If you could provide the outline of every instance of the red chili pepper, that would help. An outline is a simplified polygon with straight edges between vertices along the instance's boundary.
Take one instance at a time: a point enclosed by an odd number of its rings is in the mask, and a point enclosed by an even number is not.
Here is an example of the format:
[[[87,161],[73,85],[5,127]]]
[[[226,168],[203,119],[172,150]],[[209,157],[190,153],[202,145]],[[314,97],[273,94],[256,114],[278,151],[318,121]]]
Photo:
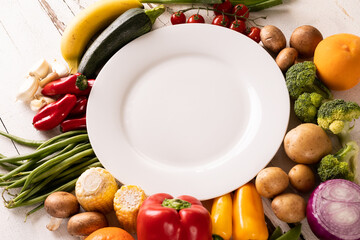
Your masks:
[[[52,129],[59,125],[68,115],[73,107],[75,106],[77,99],[75,95],[70,94],[66,94],[66,95],[57,101],[49,104],[47,105],[43,108],[34,116],[33,120],[33,124],[36,129],[40,130],[44,130],[44,131]]]
[[[212,240],[212,231],[211,218],[209,212],[203,206],[200,201],[193,197],[189,196],[181,196],[175,199],[170,194],[160,193],[151,196],[144,201],[140,208],[137,220],[137,234],[138,240]]]
[[[69,114],[70,115],[78,115],[85,114],[86,110],[87,102],[88,102],[88,98],[85,96],[79,96],[75,105]]]
[[[89,95],[89,94],[94,83],[95,79],[92,79],[88,80],[88,87],[84,90],[80,90],[76,85],[76,81],[79,75],[80,76],[84,76],[79,73],[76,73],[76,74],[53,81],[45,85],[41,92],[43,95],[50,96],[58,95],[63,94],[69,94],[67,93],[78,95]]]
[[[60,124],[60,128],[62,132],[64,132],[81,129],[86,129],[86,116],[83,116],[85,117],[70,119],[65,120]]]

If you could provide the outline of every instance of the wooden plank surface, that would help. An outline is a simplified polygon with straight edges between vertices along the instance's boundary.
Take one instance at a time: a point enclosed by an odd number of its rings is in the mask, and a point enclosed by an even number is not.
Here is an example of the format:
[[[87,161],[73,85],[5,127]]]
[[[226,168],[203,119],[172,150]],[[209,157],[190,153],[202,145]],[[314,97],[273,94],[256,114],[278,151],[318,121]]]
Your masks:
[[[34,114],[26,104],[14,101],[17,91],[27,71],[37,60],[44,58],[48,60],[61,59],[59,44],[62,33],[67,24],[71,21],[72,17],[95,0],[0,0],[0,67],[2,74],[0,81],[0,130],[5,130],[16,135],[31,139],[46,139],[58,132],[52,131],[45,133],[36,131],[31,124]],[[288,39],[296,27],[307,24],[315,26],[321,31],[324,37],[337,33],[345,32],[360,35],[360,0],[284,0],[284,4],[261,12],[250,14],[251,18],[266,16],[266,20],[260,20],[256,22],[263,25],[271,24],[279,27]],[[33,215],[24,223],[25,214],[30,208],[13,209],[9,210],[1,204],[0,209],[0,219],[1,239],[76,239],[67,233],[65,223],[57,232],[50,232],[44,227],[49,220],[43,209]],[[13,143],[4,138],[0,138],[0,153],[10,156],[30,151],[30,149]],[[270,164],[281,167],[287,172],[293,165],[281,148]],[[155,22],[154,29],[170,25],[169,19],[172,11],[188,7],[169,5],[167,11]],[[360,102],[360,85],[347,92],[335,92],[335,97]],[[275,225],[281,224],[285,231],[287,225],[278,221],[273,215],[269,206],[270,201],[264,198],[264,204],[268,216]],[[356,141],[360,144],[360,128],[358,123],[352,134]],[[305,239],[316,239],[305,226],[302,234]],[[211,23],[212,13],[201,12],[206,18],[206,22]],[[294,127],[298,122],[293,116],[288,128]],[[188,17],[197,10],[185,13]],[[153,5],[144,5],[147,9]],[[114,223],[114,216],[109,216]]]

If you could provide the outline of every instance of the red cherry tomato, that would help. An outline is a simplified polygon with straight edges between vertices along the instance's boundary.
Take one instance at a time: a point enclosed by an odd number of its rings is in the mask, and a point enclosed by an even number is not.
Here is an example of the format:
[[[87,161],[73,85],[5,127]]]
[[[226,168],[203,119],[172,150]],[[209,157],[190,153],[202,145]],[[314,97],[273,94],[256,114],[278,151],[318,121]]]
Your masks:
[[[216,14],[214,15],[222,15],[222,13],[231,13],[233,7],[231,2],[229,0],[225,0],[223,3],[219,4],[214,4],[213,7],[215,9],[214,13]]]
[[[178,24],[182,24],[186,22],[186,17],[182,11],[178,11],[180,12],[176,12],[171,15],[171,19],[170,19],[172,24],[174,25]]]
[[[218,15],[213,19],[212,24],[225,27],[229,27],[230,23],[230,22],[229,18],[225,15]]]
[[[190,16],[188,20],[187,19],[187,23],[205,23],[205,22],[204,18],[200,15],[199,14],[195,14],[191,16]]]
[[[259,43],[260,41],[260,28],[256,27],[252,27],[251,26],[250,31],[247,35],[248,37],[252,39],[256,42]]]
[[[246,29],[246,25],[245,21],[241,20],[235,20],[231,23],[230,28],[230,29],[234,30],[243,34],[245,33]]]
[[[232,14],[235,14],[236,16],[248,18],[249,16],[249,10],[247,6],[243,4],[238,4],[236,5],[235,5],[232,11]]]

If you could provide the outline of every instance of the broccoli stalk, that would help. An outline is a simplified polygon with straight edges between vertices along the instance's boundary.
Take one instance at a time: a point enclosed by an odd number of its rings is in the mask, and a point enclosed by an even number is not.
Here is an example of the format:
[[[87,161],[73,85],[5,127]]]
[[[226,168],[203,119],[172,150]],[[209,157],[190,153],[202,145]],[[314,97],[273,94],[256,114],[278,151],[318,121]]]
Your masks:
[[[354,181],[356,173],[357,162],[357,158],[359,153],[359,148],[356,142],[350,141],[341,149],[334,155],[331,154],[324,156],[320,162],[317,172],[318,171],[321,181],[324,181],[332,179],[346,179],[352,181]]]
[[[316,73],[316,67],[314,63],[310,61],[306,61],[304,62],[298,63],[289,68],[286,73],[286,84],[290,95],[293,99],[297,99],[301,94],[306,92],[309,93],[315,92],[321,95],[326,99],[332,99],[332,95],[330,90],[317,78]]]
[[[353,128],[350,123],[360,117],[360,106],[354,102],[347,102],[341,99],[335,99],[326,102],[321,105],[318,111],[318,117],[317,119],[318,125],[324,129],[329,131],[336,135],[343,147],[339,152],[334,155],[327,155],[321,160],[318,172],[323,181],[328,179],[337,178],[352,179],[352,182],[356,177],[357,158],[359,151],[359,147],[357,143],[351,140],[350,132]]]

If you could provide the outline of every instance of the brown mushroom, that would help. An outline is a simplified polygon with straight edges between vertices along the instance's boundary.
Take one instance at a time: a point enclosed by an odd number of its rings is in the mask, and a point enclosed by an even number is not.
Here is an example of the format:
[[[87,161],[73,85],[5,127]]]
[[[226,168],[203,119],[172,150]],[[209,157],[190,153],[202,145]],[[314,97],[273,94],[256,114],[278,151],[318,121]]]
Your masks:
[[[323,40],[323,36],[322,35],[318,29],[312,26],[308,25],[304,25],[299,27],[294,30],[290,38],[290,46],[296,49],[301,57],[308,58],[313,57],[315,50],[315,49],[321,40]]]
[[[277,54],[279,51],[286,47],[286,39],[282,31],[278,28],[272,25],[267,25],[262,28],[260,33],[260,37],[261,41],[266,49],[267,49],[273,53]]]
[[[99,212],[82,212],[84,213],[79,213],[75,215],[70,218],[67,225],[67,229],[69,233],[70,234],[74,236],[82,237],[90,235],[93,232],[101,228],[106,227],[108,226],[108,222],[104,214],[103,214]]]
[[[58,229],[62,221],[62,219],[67,218],[79,212],[80,207],[78,202],[76,198],[73,194],[66,192],[58,191],[60,192],[55,192],[49,195],[46,199],[44,203],[44,207],[47,212],[51,217],[51,219],[49,223],[46,227],[51,231]]]
[[[298,55],[297,51],[293,48],[288,47],[283,49],[282,49],[277,56],[275,60],[280,69],[284,72],[285,72],[293,65],[294,65]]]

